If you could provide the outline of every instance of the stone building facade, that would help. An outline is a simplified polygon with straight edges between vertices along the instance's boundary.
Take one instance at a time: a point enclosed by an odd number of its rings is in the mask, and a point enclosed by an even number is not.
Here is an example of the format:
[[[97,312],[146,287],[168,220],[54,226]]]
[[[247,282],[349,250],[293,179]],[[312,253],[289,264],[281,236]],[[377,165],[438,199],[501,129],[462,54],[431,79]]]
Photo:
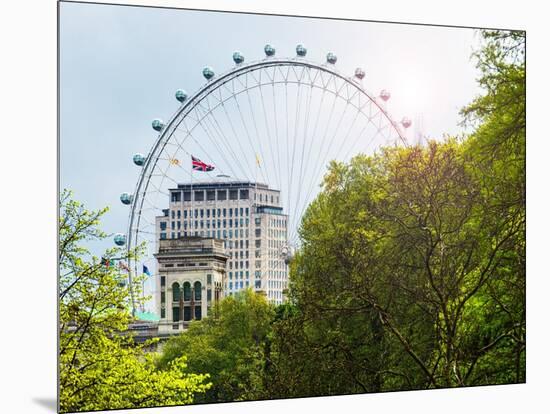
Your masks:
[[[189,322],[195,319],[199,320],[211,314],[213,307],[223,296],[223,289],[226,277],[226,266],[228,257],[224,241],[219,239],[189,236],[172,239],[160,239],[156,256],[157,264],[156,293],[157,312],[160,317],[158,332],[160,336],[168,335],[180,332],[188,326]]]

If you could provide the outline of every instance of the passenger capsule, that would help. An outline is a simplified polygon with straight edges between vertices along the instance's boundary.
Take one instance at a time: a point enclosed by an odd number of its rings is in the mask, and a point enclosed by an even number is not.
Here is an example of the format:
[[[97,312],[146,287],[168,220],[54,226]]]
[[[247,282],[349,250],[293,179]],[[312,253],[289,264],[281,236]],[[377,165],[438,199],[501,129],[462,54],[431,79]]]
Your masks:
[[[281,250],[281,254],[280,255],[281,257],[287,265],[290,263],[293,257],[293,253],[292,249],[288,246],[284,246]]]
[[[384,89],[384,90],[381,91],[379,96],[380,96],[381,99],[386,102],[387,101],[389,100],[391,96],[390,92]]]
[[[175,94],[176,99],[180,102],[182,103],[187,99],[188,95],[186,91],[181,89],[178,89]]]
[[[402,126],[405,128],[409,128],[412,124],[412,120],[410,118],[406,117],[404,117],[401,121]]]
[[[307,51],[306,47],[302,44],[298,44],[296,47],[296,52],[297,56],[302,57],[306,56],[307,52]]]
[[[114,236],[114,243],[118,246],[122,246],[126,244],[126,237],[124,234],[118,233]]]
[[[204,77],[208,80],[209,80],[214,77],[215,74],[212,68],[208,66],[207,66],[203,69],[202,73]]]
[[[133,157],[133,161],[135,165],[139,166],[143,166],[146,160],[146,159],[142,154],[138,153],[136,153]]]
[[[133,196],[130,194],[126,192],[125,192],[120,195],[120,199],[123,204],[127,205],[131,204],[133,200]]]
[[[266,56],[270,57],[275,55],[276,50],[275,49],[272,45],[268,44],[264,46],[264,51],[266,55]]]
[[[160,132],[164,127],[165,126],[163,121],[159,119],[154,119],[152,122],[152,128],[156,131]]]
[[[337,56],[334,53],[330,52],[329,52],[326,57],[327,62],[331,64],[335,64],[337,60]]]
[[[365,71],[364,70],[360,68],[356,68],[355,73],[354,71],[354,76],[360,80],[362,80],[363,79],[365,75]]]
[[[244,62],[244,55],[239,51],[235,51],[233,54],[233,60],[235,63],[236,64],[240,64]]]

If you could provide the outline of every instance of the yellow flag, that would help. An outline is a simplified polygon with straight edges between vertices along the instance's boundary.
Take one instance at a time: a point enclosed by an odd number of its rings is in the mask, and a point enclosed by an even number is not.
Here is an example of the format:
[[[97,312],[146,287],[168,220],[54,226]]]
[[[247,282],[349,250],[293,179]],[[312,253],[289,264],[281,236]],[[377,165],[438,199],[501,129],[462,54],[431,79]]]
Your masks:
[[[258,166],[259,168],[261,163],[260,161],[260,158],[258,154],[254,155],[256,156],[256,162]]]

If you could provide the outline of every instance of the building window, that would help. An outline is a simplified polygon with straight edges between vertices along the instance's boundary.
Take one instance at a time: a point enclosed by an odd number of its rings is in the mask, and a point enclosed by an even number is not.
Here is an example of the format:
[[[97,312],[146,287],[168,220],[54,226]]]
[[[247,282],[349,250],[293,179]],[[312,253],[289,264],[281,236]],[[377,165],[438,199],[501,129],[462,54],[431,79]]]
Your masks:
[[[183,285],[183,296],[184,301],[190,301],[191,299],[191,286],[190,282],[185,282]]]
[[[257,237],[261,237],[261,228],[256,228],[255,231],[255,236]]]
[[[175,228],[175,223],[173,220],[171,223],[171,229],[174,230]]]
[[[180,319],[180,308],[178,307],[174,307],[172,308],[173,314],[173,322],[178,322]]]
[[[195,306],[195,319],[197,320],[201,320],[202,314],[202,310],[200,304],[199,306]]]
[[[211,274],[207,274],[207,284],[211,284],[212,282],[212,276]]]
[[[221,201],[226,200],[227,198],[227,194],[226,190],[218,190],[217,195],[217,199]]]
[[[166,316],[165,312],[165,308],[161,308],[161,310],[160,315],[163,320]]]
[[[166,238],[166,234],[167,233],[163,232],[161,233],[160,234],[160,238],[161,240],[165,240],[167,237]]]
[[[181,200],[181,192],[177,191],[179,192],[172,192],[171,197],[171,201],[174,202],[180,202]]]
[[[212,297],[212,291],[213,290],[209,289],[207,291],[207,301],[211,301]]]
[[[174,282],[172,285],[173,300],[174,302],[178,302],[180,299],[180,286],[178,282]]]
[[[255,247],[257,248],[261,247],[261,239],[256,239],[255,242]]]
[[[247,189],[241,189],[240,192],[240,199],[245,200],[249,199],[249,190]]]
[[[256,225],[260,225],[261,223],[261,217],[256,217],[255,219],[255,223]]]
[[[164,230],[162,231],[166,230],[167,226],[167,222],[162,221],[161,223],[160,221],[160,230]]]
[[[161,276],[160,281],[161,286],[165,286],[166,282],[166,278],[165,276]]]
[[[183,193],[183,197],[184,201],[191,201],[191,192],[189,191],[187,191]]]
[[[238,198],[238,190],[230,190],[229,193],[229,199],[232,200],[237,200]]]
[[[201,301],[202,295],[201,283],[198,281],[194,283],[194,294],[195,298],[193,298],[197,301]]]
[[[260,289],[261,287],[261,280],[256,280],[255,283],[255,288]]]
[[[194,200],[197,201],[204,201],[204,191],[202,190],[198,191],[195,191],[194,194]]]
[[[211,190],[207,191],[207,200],[211,201],[215,200],[216,196],[215,198],[215,190]]]
[[[185,306],[184,309],[184,321],[190,321],[191,319],[191,307],[189,306]]]

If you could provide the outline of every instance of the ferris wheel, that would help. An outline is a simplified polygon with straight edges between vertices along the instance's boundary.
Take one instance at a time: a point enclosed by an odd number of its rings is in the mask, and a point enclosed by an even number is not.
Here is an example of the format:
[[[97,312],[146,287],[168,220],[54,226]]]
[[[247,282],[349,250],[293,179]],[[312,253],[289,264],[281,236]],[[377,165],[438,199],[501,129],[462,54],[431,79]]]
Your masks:
[[[243,54],[237,51],[233,53],[233,67],[218,76],[209,65],[201,70],[206,82],[192,95],[179,88],[174,95],[180,105],[169,120],[153,119],[152,128],[158,134],[147,155],[135,154],[132,162],[141,169],[134,191],[122,193],[120,201],[130,207],[127,232],[115,234],[114,242],[131,250],[144,242],[146,250],[144,257],[129,263],[129,277],[139,272],[144,263],[150,270],[155,268],[154,256],[157,239],[156,219],[168,206],[170,189],[184,182],[220,182],[231,179],[264,184],[280,191],[282,207],[288,218],[286,241],[280,251],[287,264],[294,249],[299,248],[299,228],[302,216],[319,191],[329,162],[333,160],[346,162],[358,154],[371,154],[383,145],[406,145],[406,131],[412,124],[407,116],[397,122],[386,111],[390,93],[385,90],[375,94],[367,91],[364,70],[358,67],[350,77],[337,70],[337,56],[329,51],[324,63],[308,61],[306,46],[298,44],[294,58],[278,58],[274,46],[267,44],[264,49],[265,58],[247,63]],[[191,157],[197,157],[215,168],[195,174],[191,166]]]

